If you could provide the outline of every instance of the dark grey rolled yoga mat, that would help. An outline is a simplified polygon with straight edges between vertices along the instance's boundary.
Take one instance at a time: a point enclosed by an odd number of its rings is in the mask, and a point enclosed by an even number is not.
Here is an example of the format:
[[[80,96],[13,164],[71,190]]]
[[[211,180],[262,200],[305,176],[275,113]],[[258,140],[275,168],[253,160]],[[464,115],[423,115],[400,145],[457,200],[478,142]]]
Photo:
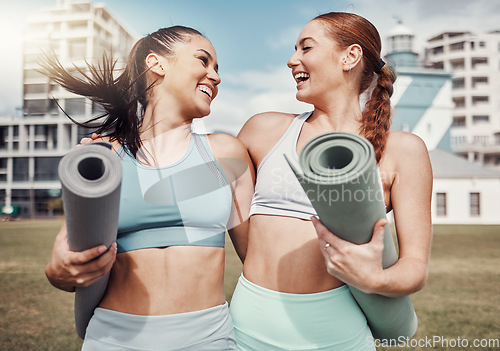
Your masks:
[[[62,158],[59,164],[58,171],[62,187],[62,195],[67,227],[69,248],[73,251],[81,251],[104,244],[108,248],[116,239],[117,234],[120,192],[122,169],[120,160],[107,143],[94,143],[77,147]],[[74,309],[76,330],[79,336],[84,339],[87,326],[106,289],[109,278],[109,272],[99,280],[86,288],[76,288]]]
[[[378,167],[375,159],[373,147],[369,141],[357,135],[341,132],[331,132],[319,136],[309,141],[301,151],[298,162],[286,159],[306,193],[323,224],[332,232],[343,239],[358,244],[368,243],[371,239],[374,225],[379,220],[386,217],[382,184]],[[367,294],[349,285],[350,290],[366,317],[373,335],[376,339],[397,340],[401,341],[414,335],[418,326],[418,320],[409,296],[395,298],[387,297],[377,294]],[[399,259],[389,225],[386,224],[384,237],[383,268],[389,268]]]

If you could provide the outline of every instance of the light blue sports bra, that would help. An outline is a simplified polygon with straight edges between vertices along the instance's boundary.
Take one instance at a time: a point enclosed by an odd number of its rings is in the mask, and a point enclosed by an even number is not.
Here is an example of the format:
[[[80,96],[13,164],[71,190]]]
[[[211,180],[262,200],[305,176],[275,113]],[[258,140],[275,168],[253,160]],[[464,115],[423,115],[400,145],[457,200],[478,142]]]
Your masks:
[[[155,168],[142,165],[120,147],[117,153],[122,160],[123,174],[122,178],[117,243],[119,253],[134,250],[178,245],[189,246],[203,246],[224,247],[226,227],[230,216],[232,200],[230,184],[211,151],[204,135],[192,133],[188,150],[181,160],[170,166]]]

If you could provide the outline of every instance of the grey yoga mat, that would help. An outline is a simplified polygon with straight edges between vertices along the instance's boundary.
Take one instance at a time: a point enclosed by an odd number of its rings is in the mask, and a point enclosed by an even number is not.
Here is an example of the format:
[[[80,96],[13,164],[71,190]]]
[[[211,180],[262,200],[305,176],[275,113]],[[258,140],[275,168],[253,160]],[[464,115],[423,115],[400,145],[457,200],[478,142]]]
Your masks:
[[[73,251],[81,251],[104,244],[108,248],[116,240],[117,230],[122,169],[120,159],[110,149],[110,145],[106,143],[94,143],[77,147],[62,158],[59,164],[58,171],[62,187],[62,195],[67,227],[69,248]],[[109,272],[99,280],[86,288],[76,288],[74,310],[76,331],[83,340],[88,323],[105,292],[109,278]]]
[[[370,242],[375,222],[386,217],[381,179],[371,143],[363,137],[343,132],[333,132],[321,135],[309,141],[300,152],[298,164],[287,157],[287,161],[307,194],[321,221],[329,230],[345,240],[358,244]],[[349,285],[350,290],[366,317],[373,335],[376,339],[395,340],[412,337],[417,330],[418,322],[410,297],[391,298],[376,294],[367,294]],[[384,236],[383,267],[387,268],[396,263],[398,257],[390,229],[387,224]]]

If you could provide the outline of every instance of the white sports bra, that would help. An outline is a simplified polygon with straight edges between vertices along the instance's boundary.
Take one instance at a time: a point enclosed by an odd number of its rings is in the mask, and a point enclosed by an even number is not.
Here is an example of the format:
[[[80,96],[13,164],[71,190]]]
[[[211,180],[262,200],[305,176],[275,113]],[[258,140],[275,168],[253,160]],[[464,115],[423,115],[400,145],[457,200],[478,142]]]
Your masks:
[[[295,117],[290,126],[281,138],[265,157],[260,164],[257,170],[257,177],[255,189],[251,204],[250,215],[260,214],[292,217],[309,220],[311,216],[316,215],[316,212],[306,194],[285,159],[284,154],[293,162],[298,166],[298,156],[296,151],[297,141],[304,122],[313,112],[307,112]]]

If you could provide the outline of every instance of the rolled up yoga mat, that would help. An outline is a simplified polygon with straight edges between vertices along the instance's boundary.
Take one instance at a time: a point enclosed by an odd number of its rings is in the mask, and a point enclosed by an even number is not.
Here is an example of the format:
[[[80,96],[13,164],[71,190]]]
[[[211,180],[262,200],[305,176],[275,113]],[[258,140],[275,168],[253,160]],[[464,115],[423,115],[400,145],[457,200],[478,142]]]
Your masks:
[[[321,221],[331,232],[343,239],[356,244],[362,244],[370,241],[375,223],[386,216],[382,184],[372,145],[364,137],[342,132],[333,132],[321,135],[309,141],[300,153],[298,164],[287,158],[289,164],[309,198]],[[349,285],[349,289],[365,315],[373,335],[376,339],[395,340],[412,337],[417,330],[418,322],[411,300],[409,296],[395,298],[387,297],[377,294],[367,294]],[[389,225],[385,225],[383,263],[384,269],[391,266],[399,260]]]
[[[73,251],[81,251],[104,244],[108,248],[116,240],[118,220],[121,178],[122,173],[120,158],[108,147],[102,145],[106,143],[96,143],[77,147],[62,158],[59,164],[58,171],[62,187],[62,195],[67,227],[69,248]],[[99,280],[86,288],[76,288],[74,309],[76,330],[80,337],[84,339],[87,326],[106,289],[109,278],[109,272]]]

